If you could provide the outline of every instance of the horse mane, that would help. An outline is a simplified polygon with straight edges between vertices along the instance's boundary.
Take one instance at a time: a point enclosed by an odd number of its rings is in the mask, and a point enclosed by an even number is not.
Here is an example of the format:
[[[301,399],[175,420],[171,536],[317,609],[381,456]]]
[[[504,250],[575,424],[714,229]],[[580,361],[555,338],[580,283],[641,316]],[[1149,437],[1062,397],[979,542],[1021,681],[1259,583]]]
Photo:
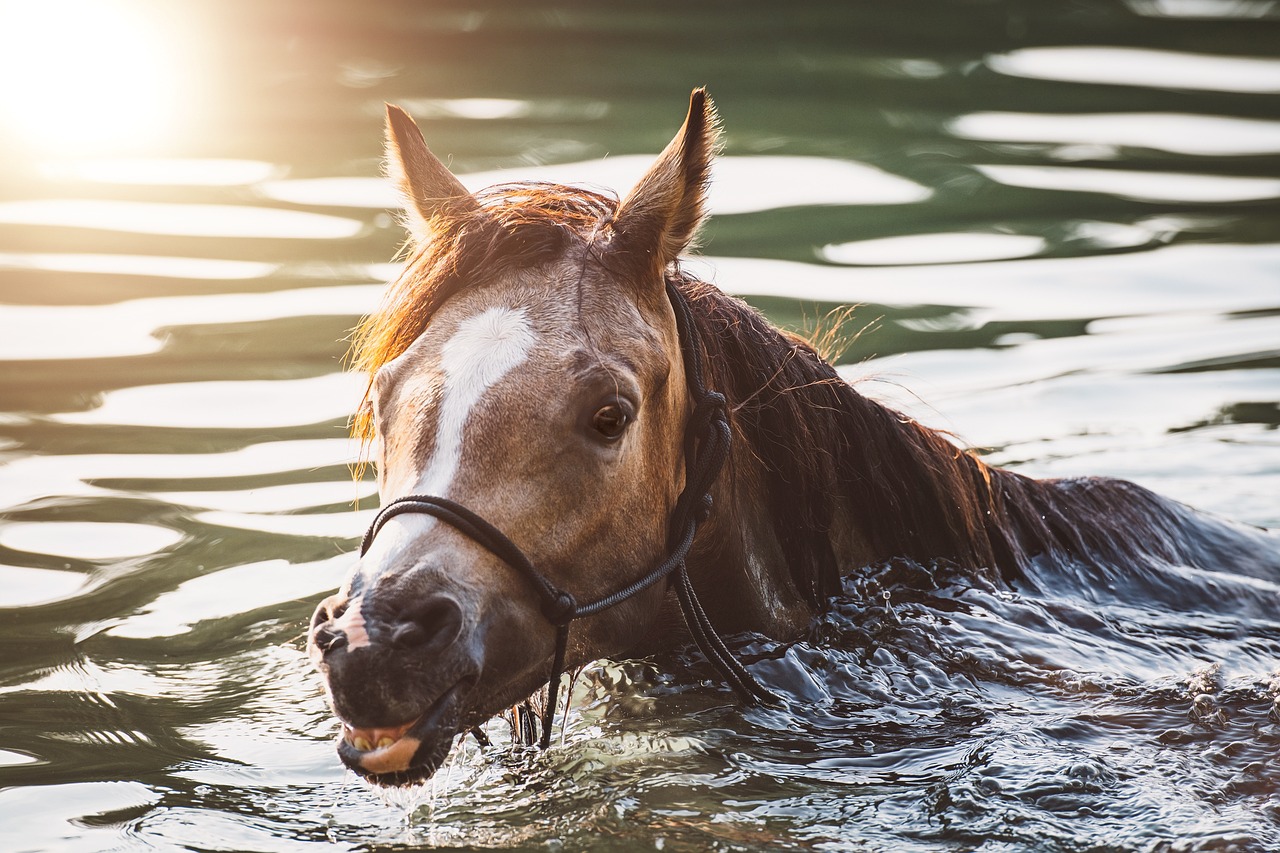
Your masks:
[[[851,567],[837,565],[829,537],[837,503],[844,502],[880,559],[903,557],[927,564],[948,560],[966,569],[997,573],[1007,582],[1021,577],[1031,560],[1045,554],[1057,559],[1124,566],[1148,557],[1167,561],[1200,561],[1199,543],[1183,534],[1186,510],[1134,484],[1102,478],[1042,481],[988,465],[938,432],[858,393],[805,340],[776,328],[752,306],[674,270],[670,279],[687,296],[707,351],[708,386],[723,392],[729,401],[736,440],[745,444],[764,471],[763,498],[797,590],[819,609],[840,587],[841,573]]]
[[[975,567],[997,567],[1012,548],[1002,530],[987,527],[988,510],[1002,498],[992,481],[993,470],[934,431],[860,395],[802,338],[779,330],[751,306],[691,277],[677,275],[675,281],[690,303],[707,350],[708,385],[727,395],[737,440],[744,442],[764,470],[763,497],[797,589],[816,606],[838,591],[842,567],[837,565],[829,537],[837,502],[846,501],[874,549],[881,554],[924,560],[945,556]]]

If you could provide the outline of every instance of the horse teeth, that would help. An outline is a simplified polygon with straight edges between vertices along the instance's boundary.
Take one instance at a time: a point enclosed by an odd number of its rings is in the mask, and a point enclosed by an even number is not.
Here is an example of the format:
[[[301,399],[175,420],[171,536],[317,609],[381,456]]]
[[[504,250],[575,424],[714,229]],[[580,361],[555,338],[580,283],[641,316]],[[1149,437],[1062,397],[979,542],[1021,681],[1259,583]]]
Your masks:
[[[382,736],[377,742],[377,747],[380,749],[390,746],[396,741],[389,736]]]
[[[363,751],[369,751],[371,747],[369,740],[362,736],[358,736],[352,741],[352,745],[358,750]]]

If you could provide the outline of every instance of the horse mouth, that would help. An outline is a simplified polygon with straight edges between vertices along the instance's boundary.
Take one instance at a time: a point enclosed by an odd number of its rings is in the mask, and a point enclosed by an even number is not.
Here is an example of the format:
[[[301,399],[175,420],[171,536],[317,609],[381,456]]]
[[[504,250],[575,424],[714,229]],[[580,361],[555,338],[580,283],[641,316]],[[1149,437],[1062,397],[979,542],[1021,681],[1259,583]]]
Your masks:
[[[409,721],[385,727],[357,727],[343,720],[337,751],[343,764],[370,782],[387,787],[410,785],[428,779],[444,760],[458,731],[459,707],[470,681],[465,679],[459,681],[441,695],[423,714]]]

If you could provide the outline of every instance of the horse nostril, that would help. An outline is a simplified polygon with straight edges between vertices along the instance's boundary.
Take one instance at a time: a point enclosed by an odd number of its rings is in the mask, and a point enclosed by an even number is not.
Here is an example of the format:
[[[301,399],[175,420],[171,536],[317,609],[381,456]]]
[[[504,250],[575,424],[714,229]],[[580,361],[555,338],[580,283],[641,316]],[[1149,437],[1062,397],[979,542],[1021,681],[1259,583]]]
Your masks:
[[[401,622],[392,630],[391,641],[393,646],[404,649],[424,645],[430,637],[426,629],[421,625],[415,622]]]
[[[348,639],[345,633],[337,628],[335,624],[347,610],[348,601],[335,595],[321,602],[314,612],[311,622],[311,641],[324,655],[348,645]]]
[[[313,632],[313,641],[324,655],[341,648],[347,644],[347,638],[344,633],[334,628],[331,623],[326,623],[316,626]]]
[[[391,644],[400,649],[434,650],[444,647],[456,639],[461,630],[463,619],[461,607],[452,597],[437,595],[414,605],[403,614],[401,620],[392,627]]]

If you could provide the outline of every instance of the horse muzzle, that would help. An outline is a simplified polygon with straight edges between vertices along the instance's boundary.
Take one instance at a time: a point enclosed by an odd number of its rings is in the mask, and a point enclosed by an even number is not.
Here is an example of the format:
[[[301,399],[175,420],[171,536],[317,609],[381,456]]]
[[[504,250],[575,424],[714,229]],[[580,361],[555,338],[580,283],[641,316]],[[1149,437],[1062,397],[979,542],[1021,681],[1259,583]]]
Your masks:
[[[449,593],[437,591],[421,596],[385,596],[371,601],[369,595],[332,596],[318,605],[309,634],[309,653],[324,677],[334,711],[342,723],[337,752],[346,766],[375,784],[404,785],[427,779],[445,758],[468,710],[468,699],[480,675],[483,652],[465,604]]]

